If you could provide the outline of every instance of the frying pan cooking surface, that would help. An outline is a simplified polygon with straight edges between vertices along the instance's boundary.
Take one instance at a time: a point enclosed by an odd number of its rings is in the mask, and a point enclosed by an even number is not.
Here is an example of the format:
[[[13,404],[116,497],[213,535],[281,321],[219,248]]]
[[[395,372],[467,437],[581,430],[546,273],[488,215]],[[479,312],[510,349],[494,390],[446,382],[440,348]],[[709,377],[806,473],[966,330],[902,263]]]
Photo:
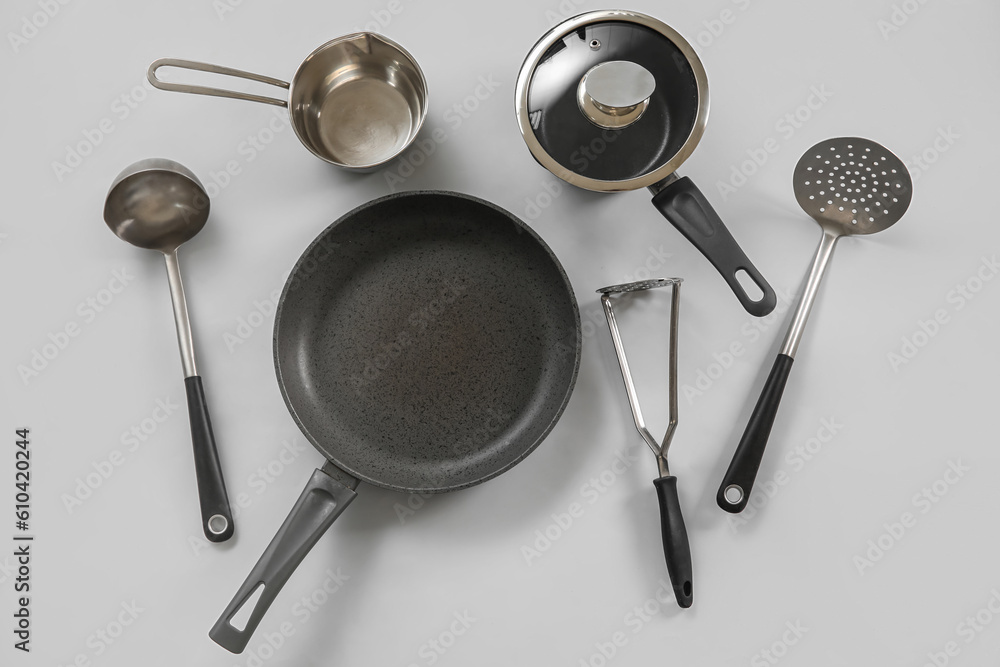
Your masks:
[[[388,196],[353,211],[323,231],[295,266],[276,315],[274,347],[279,384],[291,413],[312,443],[340,468],[367,482],[402,491],[446,491],[472,485],[501,473],[532,451],[553,426],[569,397],[577,371],[580,337],[575,299],[565,273],[543,242],[516,218],[487,202],[455,193],[423,192]]]

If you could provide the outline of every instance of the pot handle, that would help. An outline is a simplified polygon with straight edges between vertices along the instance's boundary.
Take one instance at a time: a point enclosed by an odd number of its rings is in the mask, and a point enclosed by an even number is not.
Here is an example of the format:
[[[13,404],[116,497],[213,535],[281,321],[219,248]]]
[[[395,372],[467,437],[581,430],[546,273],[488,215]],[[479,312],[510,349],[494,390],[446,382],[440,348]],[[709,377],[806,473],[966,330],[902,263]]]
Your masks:
[[[211,639],[234,654],[242,653],[266,611],[294,570],[333,522],[356,497],[355,491],[322,469],[316,469],[291,511],[239,590],[209,633]],[[262,589],[244,627],[239,628],[231,622],[258,588]],[[357,480],[347,477],[346,482],[357,484]]]
[[[184,69],[208,72],[260,82],[289,90],[290,84],[281,80],[236,69],[188,60],[168,58],[162,58],[152,62],[147,71],[147,79],[153,86],[162,90],[204,95],[224,97],[270,104],[287,108],[288,104],[287,100],[211,87],[166,82],[160,79],[156,75],[157,70],[162,67],[175,67]]]
[[[749,260],[704,195],[687,176],[675,180],[658,191],[651,199],[654,205],[717,269],[729,285],[747,312],[758,317],[766,316],[775,308],[777,301],[774,291]],[[745,272],[761,291],[762,295],[757,301],[750,297],[741,284],[738,275],[740,271]]]

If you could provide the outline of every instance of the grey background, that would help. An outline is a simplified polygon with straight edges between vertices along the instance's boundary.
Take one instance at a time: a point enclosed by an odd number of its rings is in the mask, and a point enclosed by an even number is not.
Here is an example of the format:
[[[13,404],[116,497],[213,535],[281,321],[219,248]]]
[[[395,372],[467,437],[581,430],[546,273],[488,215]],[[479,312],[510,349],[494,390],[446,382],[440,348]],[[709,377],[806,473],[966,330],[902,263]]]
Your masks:
[[[904,157],[916,180],[913,204],[901,223],[878,237],[842,240],[802,345],[758,481],[755,512],[738,525],[714,505],[714,494],[784,332],[784,315],[758,322],[744,313],[707,262],[654,212],[646,192],[602,195],[570,189],[535,164],[520,139],[511,107],[515,76],[531,44],[562,17],[603,7],[587,1],[479,3],[412,0],[343,2],[216,2],[69,2],[16,49],[9,38],[42,10],[36,1],[11,0],[1,10],[5,213],[0,222],[0,268],[6,315],[2,329],[3,451],[0,538],[13,534],[13,429],[29,425],[34,447],[34,650],[29,657],[11,649],[12,558],[0,556],[0,608],[3,664],[68,665],[80,655],[97,665],[210,665],[431,664],[428,646],[464,611],[476,619],[435,664],[601,664],[600,648],[621,633],[613,664],[767,664],[766,649],[789,665],[921,665],[951,647],[950,665],[983,665],[1000,650],[1000,623],[983,611],[978,632],[967,623],[1000,589],[993,504],[998,463],[994,425],[1000,280],[975,282],[1000,245],[992,215],[996,168],[1000,6],[967,0],[812,3],[770,0],[630,4],[671,24],[694,44],[709,74],[712,106],[707,134],[681,171],[699,183],[761,271],[783,294],[796,294],[820,233],[792,198],[790,179],[795,160],[813,143],[837,135],[867,136]],[[481,487],[424,501],[367,487],[290,580],[243,656],[231,656],[208,640],[207,632],[322,459],[297,432],[273,381],[269,304],[302,249],[323,227],[356,205],[391,191],[385,171],[362,177],[337,171],[308,154],[286,126],[251,162],[240,145],[283,112],[262,105],[145,90],[147,63],[164,56],[197,59],[287,79],[313,47],[368,24],[401,43],[417,57],[429,79],[431,105],[422,139],[441,127],[448,138],[395,190],[444,187],[489,199],[527,220],[561,257],[580,298],[586,337],[577,391],[556,430],[522,465]],[[235,539],[221,547],[202,542],[181,377],[162,258],[117,241],[100,218],[105,190],[121,168],[148,155],[178,159],[209,183],[233,160],[241,172],[214,193],[210,225],[181,252],[200,361],[231,496],[245,496]],[[647,275],[682,277],[680,383],[705,389],[683,397],[672,455],[695,557],[695,606],[684,612],[654,599],[664,572],[653,486],[654,462],[635,434],[594,288]],[[665,422],[665,292],[627,311],[621,320],[647,413],[658,432]],[[23,382],[18,369],[71,322],[81,329],[38,375]],[[584,512],[530,565],[522,553],[575,501]],[[337,568],[350,579],[307,619],[296,605]],[[70,173],[58,176],[53,166],[106,120],[113,128]],[[71,512],[64,500],[117,450],[123,462]],[[101,296],[116,270],[134,277],[92,320],[78,305]],[[904,365],[890,360],[940,310],[947,319]],[[97,637],[132,603],[143,609],[109,646]],[[967,470],[931,502],[919,497],[958,462]],[[842,425],[808,462],[794,448],[817,445],[824,418]],[[770,138],[779,148],[756,170],[743,164]],[[725,198],[718,187],[742,167],[755,173]],[[153,433],[130,452],[122,433],[144,426]],[[890,549],[869,567],[858,563],[879,539]],[[179,407],[152,430],[157,399]],[[251,318],[258,326],[237,346],[226,339]],[[906,511],[915,518],[898,539],[887,531]],[[639,623],[633,609],[649,601],[656,614]],[[284,622],[295,635],[267,649]],[[764,480],[780,480],[770,499],[760,491]],[[464,118],[448,111],[456,104],[477,107]],[[620,450],[635,457],[629,466],[613,465]],[[724,354],[737,341],[744,352],[730,361]],[[974,298],[955,296],[967,282]],[[406,502],[420,508],[399,519]]]

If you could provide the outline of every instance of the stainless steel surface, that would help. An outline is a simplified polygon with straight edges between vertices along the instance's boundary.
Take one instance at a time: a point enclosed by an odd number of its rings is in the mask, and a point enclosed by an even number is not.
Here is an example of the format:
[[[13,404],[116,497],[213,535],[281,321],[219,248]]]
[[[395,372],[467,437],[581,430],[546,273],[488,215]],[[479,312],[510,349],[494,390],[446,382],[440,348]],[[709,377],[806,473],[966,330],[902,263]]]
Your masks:
[[[185,377],[197,376],[192,333],[183,285],[176,250],[165,254],[168,279],[175,324],[183,371]]]
[[[225,533],[229,523],[225,516],[218,514],[211,516],[207,524],[209,529],[213,534],[218,535]]]
[[[147,71],[147,78],[153,86],[162,90],[169,91],[230,98],[270,104],[287,108],[288,104],[287,100],[211,87],[167,82],[160,79],[156,76],[156,72],[162,67],[171,67],[212,73],[255,81],[286,89],[291,85],[282,80],[256,74],[237,69],[189,60],[169,58],[162,58],[152,62]]]
[[[667,453],[677,425],[678,414],[677,387],[677,339],[681,278],[647,280],[611,286],[597,290],[601,295],[601,302],[608,322],[609,328],[621,371],[636,430],[651,449],[656,457],[659,473],[661,477],[670,475],[667,460]],[[649,431],[645,424],[637,394],[629,367],[626,354],[612,306],[612,295],[630,293],[666,286],[671,286],[671,307],[668,337],[668,398],[669,422],[662,440],[658,442]]]
[[[234,98],[288,107],[294,131],[303,145],[316,156],[332,164],[352,170],[372,171],[395,157],[409,146],[419,132],[427,113],[427,82],[419,66],[410,54],[398,44],[377,34],[364,32],[333,39],[313,51],[300,65],[290,83],[230,68],[176,59],[159,59],[150,66],[147,76],[152,85],[165,90]],[[156,70],[163,66],[192,69],[253,80],[288,89],[287,102],[279,99],[206,87],[164,82],[156,77]]]
[[[691,45],[670,26],[648,15],[626,10],[603,10],[584,13],[560,23],[542,37],[529,52],[519,72],[515,89],[515,112],[522,137],[533,156],[545,168],[568,183],[589,190],[607,192],[631,190],[652,186],[668,177],[693,153],[705,130],[709,111],[709,96],[707,75],[703,65]],[[670,159],[658,168],[637,178],[611,181],[590,178],[569,170],[551,157],[534,135],[528,108],[528,92],[535,69],[549,49],[565,35],[591,24],[605,21],[624,21],[644,26],[658,32],[675,44],[684,56],[694,75],[698,92],[699,104],[696,119],[684,144]],[[600,49],[601,45],[591,44],[591,48]]]
[[[673,172],[662,180],[654,183],[647,187],[647,190],[654,196],[671,184],[680,179],[676,172]]]
[[[577,99],[581,112],[592,122],[600,127],[611,128],[623,128],[638,120],[649,105],[649,98],[655,89],[656,83],[652,74],[642,66],[628,61],[608,61],[595,66],[582,78],[578,87]]]
[[[833,253],[836,243],[840,236],[824,229],[823,234],[801,294],[781,348],[780,353],[794,358],[798,347],[821,282]]]
[[[177,248],[198,233],[207,221],[210,208],[209,198],[197,177],[183,166],[170,160],[155,158],[140,161],[123,170],[112,184],[105,201],[104,219],[114,233],[122,239],[141,248],[155,250],[164,253],[183,370],[186,378],[197,375],[192,335],[184,291],[177,256]]]
[[[828,266],[837,241],[841,236],[873,234],[886,229],[899,220],[908,208],[912,194],[912,182],[908,171],[900,159],[883,146],[870,140],[854,137],[842,137],[823,141],[809,149],[799,160],[793,174],[793,188],[797,202],[822,228],[823,234],[780,352],[794,358],[819,287]]]

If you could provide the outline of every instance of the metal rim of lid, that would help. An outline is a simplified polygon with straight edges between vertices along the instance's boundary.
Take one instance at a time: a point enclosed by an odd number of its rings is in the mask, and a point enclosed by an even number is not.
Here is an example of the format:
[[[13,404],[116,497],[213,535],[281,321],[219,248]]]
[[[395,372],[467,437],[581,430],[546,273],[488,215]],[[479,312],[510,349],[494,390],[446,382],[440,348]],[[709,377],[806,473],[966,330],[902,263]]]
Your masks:
[[[709,111],[708,82],[704,67],[691,45],[675,30],[661,21],[645,14],[624,10],[601,10],[581,14],[556,25],[539,40],[529,52],[519,72],[515,88],[515,111],[522,138],[537,161],[554,175],[575,186],[594,191],[609,192],[637,189],[650,186],[664,179],[676,170],[693,152],[705,130]],[[685,57],[694,75],[698,94],[698,109],[693,127],[681,148],[665,163],[653,171],[632,179],[610,181],[590,178],[573,172],[552,158],[537,139],[531,126],[527,105],[529,89],[534,72],[544,54],[560,39],[582,27],[595,23],[609,21],[629,22],[644,26],[658,32],[675,45]]]

